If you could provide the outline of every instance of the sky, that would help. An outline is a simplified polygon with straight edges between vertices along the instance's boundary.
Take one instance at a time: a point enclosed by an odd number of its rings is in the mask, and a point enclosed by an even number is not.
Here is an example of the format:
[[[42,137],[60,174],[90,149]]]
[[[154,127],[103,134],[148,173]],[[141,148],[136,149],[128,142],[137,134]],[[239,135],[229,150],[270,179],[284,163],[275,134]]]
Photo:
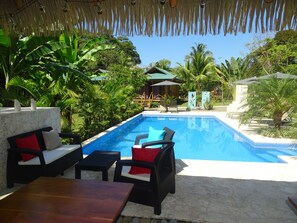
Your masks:
[[[196,46],[196,44],[202,43],[206,45],[207,49],[212,52],[215,59],[216,64],[220,64],[221,62],[225,62],[225,60],[230,60],[231,57],[240,57],[242,58],[247,55],[250,51],[246,45],[249,43],[253,43],[255,39],[264,38],[264,34],[246,33],[244,34],[240,33],[236,35],[228,35],[224,36],[223,34],[217,35],[211,35],[209,34],[204,36],[196,35],[189,36],[159,37],[155,37],[139,36],[129,37],[130,41],[134,44],[142,62],[140,66],[145,67],[152,63],[156,62],[162,59],[167,59],[171,61],[171,67],[179,66],[175,63],[180,63],[184,66],[184,60],[186,55],[190,54],[192,46]]]

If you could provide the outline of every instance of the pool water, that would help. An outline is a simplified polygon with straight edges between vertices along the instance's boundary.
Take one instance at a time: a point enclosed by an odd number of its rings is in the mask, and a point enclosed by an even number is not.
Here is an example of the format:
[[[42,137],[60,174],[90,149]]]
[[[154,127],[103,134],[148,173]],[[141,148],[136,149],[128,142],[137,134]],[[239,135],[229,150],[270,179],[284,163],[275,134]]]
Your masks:
[[[95,150],[107,150],[120,151],[122,156],[131,156],[131,148],[134,144],[135,137],[140,134],[148,133],[150,127],[161,130],[165,125],[175,131],[173,140],[175,143],[175,155],[177,159],[217,160],[228,161],[259,162],[269,162],[276,163],[283,162],[276,156],[280,155],[291,156],[297,156],[297,151],[294,145],[284,144],[256,144],[215,117],[209,116],[188,116],[183,117],[179,116],[159,116],[161,117],[139,115],[139,116],[131,120],[123,125],[100,138],[86,145],[83,149],[85,154],[89,154]]]

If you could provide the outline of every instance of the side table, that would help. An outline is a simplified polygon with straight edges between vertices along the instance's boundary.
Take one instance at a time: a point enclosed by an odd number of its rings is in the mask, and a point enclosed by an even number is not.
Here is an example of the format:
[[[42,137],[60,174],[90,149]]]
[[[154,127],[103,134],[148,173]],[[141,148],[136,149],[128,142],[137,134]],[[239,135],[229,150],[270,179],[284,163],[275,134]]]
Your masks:
[[[108,169],[118,160],[120,160],[121,154],[120,156],[120,152],[110,151],[103,151],[95,150],[85,158],[77,163],[75,166],[75,178],[77,179],[81,179],[81,170],[102,171],[102,177],[103,181],[108,181]]]

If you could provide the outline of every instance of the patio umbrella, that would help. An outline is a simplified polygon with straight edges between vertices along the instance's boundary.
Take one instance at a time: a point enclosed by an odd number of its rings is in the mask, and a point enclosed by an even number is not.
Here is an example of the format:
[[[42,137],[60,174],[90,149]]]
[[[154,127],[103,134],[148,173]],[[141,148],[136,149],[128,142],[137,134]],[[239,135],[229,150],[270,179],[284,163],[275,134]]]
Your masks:
[[[168,80],[164,81],[151,85],[152,86],[167,86],[180,85],[180,83],[173,82],[171,81],[166,81]]]
[[[164,80],[166,81],[163,81],[152,85],[150,85],[154,87],[155,86],[164,86],[165,88],[165,94],[168,95],[168,86],[178,86],[181,84],[179,83],[178,83],[170,81]]]
[[[297,79],[297,75],[292,75],[279,72],[274,73],[258,77],[256,76],[249,78],[248,78],[233,82],[233,84],[246,85],[252,84],[254,83],[258,83],[258,80],[269,79],[273,78],[282,79]]]
[[[263,76],[257,78],[260,79],[268,79],[272,78],[283,79],[297,79],[297,76],[296,75],[292,75],[279,72],[275,72],[277,73],[270,74]]]
[[[253,77],[244,79],[233,82],[232,83],[236,85],[248,85],[254,83],[256,83],[258,78],[255,76]]]

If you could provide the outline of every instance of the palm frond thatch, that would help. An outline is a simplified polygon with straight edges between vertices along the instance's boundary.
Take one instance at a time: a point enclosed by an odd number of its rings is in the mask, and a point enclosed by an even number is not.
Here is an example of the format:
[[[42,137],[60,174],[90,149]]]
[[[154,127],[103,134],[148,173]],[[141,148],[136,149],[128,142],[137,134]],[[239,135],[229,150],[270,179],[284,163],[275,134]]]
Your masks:
[[[97,35],[103,33],[107,33],[130,36],[136,35],[157,36],[175,35],[208,34],[218,34],[222,32],[225,34],[233,34],[249,32],[255,30],[256,32],[279,31],[286,29],[292,29],[296,30],[297,26],[296,10],[297,0],[181,0],[175,1],[171,0],[165,1],[164,5],[160,4],[160,0],[136,0],[136,4],[131,4],[132,0],[1,0],[0,5],[1,10],[0,15],[0,26],[8,32],[12,34],[29,34],[33,32],[38,35],[56,35],[65,30],[72,32],[76,30],[80,33],[91,33]],[[202,8],[201,3],[205,3]]]

